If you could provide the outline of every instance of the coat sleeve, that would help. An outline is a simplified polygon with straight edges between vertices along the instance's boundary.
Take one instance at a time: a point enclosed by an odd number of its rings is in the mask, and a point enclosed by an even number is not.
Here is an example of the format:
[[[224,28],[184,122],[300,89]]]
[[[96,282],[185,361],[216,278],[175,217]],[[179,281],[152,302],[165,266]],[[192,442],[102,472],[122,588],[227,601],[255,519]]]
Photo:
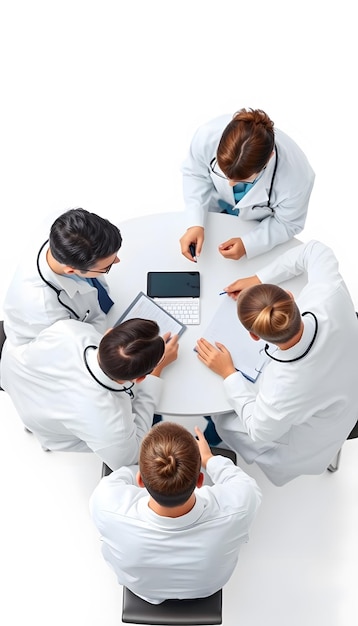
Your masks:
[[[259,381],[254,384],[246,379],[240,372],[236,372],[227,377],[223,382],[228,399],[235,413],[231,418],[232,428],[236,431],[248,434],[253,441],[260,442],[272,441],[273,435],[266,412],[260,407],[259,396]]]
[[[211,160],[216,153],[218,140],[216,136],[220,137],[220,133],[212,133],[207,125],[199,128],[194,135],[190,147],[186,160],[182,163],[183,187],[184,202],[185,204],[187,229],[191,226],[205,226],[205,221],[212,195],[215,190],[210,174],[209,165]]]
[[[256,227],[246,234],[242,235],[242,239],[246,252],[247,258],[252,258],[270,250],[282,243],[288,241],[303,230],[306,219],[309,201],[313,185],[313,180],[305,185],[295,194],[280,201],[275,207],[271,215],[260,221]]]
[[[316,240],[312,240],[307,243],[295,247],[275,259],[272,263],[258,271],[257,275],[262,283],[273,283],[277,284],[294,277],[307,272],[307,279],[310,284],[321,282],[328,282],[333,283],[335,279],[341,279],[338,269],[338,262],[332,250],[324,244]]]
[[[305,403],[299,404],[295,398],[288,402],[285,394],[279,388],[274,394],[263,392],[258,383],[252,384],[238,373],[227,377],[224,381],[224,385],[229,401],[235,412],[231,420],[230,429],[248,434],[252,441],[258,443],[271,443],[283,437],[290,429],[292,425],[305,420],[309,408]]]
[[[232,507],[238,511],[240,510],[245,517],[248,529],[255,516],[261,502],[262,494],[255,480],[230,460],[220,455],[217,455],[210,458],[207,464],[206,471],[214,484],[210,489],[223,509]]]

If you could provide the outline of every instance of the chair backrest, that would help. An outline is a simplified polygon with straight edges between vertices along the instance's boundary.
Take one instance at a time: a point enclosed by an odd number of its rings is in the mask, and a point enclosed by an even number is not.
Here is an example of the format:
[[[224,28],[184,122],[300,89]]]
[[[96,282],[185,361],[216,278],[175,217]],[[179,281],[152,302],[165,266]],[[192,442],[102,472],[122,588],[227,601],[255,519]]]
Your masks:
[[[111,468],[110,468],[104,463],[103,462],[102,467],[101,478],[105,476],[107,476],[111,474],[112,472]]]
[[[141,624],[150,624],[170,626],[184,626],[222,624],[222,588],[209,597],[187,600],[167,600],[159,604],[152,604],[145,601],[134,594],[127,588],[123,586],[122,622],[126,623]]]
[[[341,449],[340,448],[332,461],[327,468],[330,473],[333,473],[337,471],[339,466],[341,453]],[[347,435],[347,439],[351,439],[358,438],[358,420],[348,436]]]
[[[230,449],[223,448],[217,447],[211,447],[211,450],[214,455],[221,455],[231,459],[231,460],[236,466],[237,462],[237,457],[236,452]]]
[[[0,357],[1,359],[2,348],[3,350],[3,345],[5,341],[6,337],[4,330],[4,324],[3,320],[0,320]],[[3,390],[0,386],[0,391],[4,391]]]
[[[221,455],[230,458],[235,465],[237,464],[237,457],[235,451],[223,448],[217,447],[211,447],[211,450],[214,455]],[[102,470],[101,477],[108,476],[112,471],[104,462],[102,465]]]
[[[351,439],[356,438],[358,437],[358,420],[357,422],[351,431],[347,438],[347,439]]]
[[[0,359],[1,357],[1,356],[3,345],[5,341],[6,337],[4,330],[4,321],[2,320],[0,320]]]

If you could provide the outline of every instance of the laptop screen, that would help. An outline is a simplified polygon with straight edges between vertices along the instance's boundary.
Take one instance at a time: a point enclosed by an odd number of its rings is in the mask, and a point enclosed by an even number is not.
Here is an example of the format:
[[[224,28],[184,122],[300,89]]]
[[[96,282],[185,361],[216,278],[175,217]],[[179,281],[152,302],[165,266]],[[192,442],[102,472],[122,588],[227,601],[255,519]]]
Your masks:
[[[147,272],[147,295],[153,298],[186,298],[191,297],[196,298],[200,298],[200,276],[199,272],[179,272],[166,271],[162,272]]]

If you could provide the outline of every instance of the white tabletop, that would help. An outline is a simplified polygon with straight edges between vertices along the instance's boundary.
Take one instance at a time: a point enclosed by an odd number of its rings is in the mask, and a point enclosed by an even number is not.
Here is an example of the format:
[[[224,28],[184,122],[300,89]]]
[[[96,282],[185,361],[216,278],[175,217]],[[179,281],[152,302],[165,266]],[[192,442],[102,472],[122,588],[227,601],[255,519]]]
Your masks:
[[[146,292],[147,271],[199,271],[201,282],[201,324],[189,326],[180,338],[178,359],[162,371],[162,378],[165,382],[157,412],[166,415],[207,415],[225,412],[231,410],[223,389],[222,378],[212,372],[200,362],[194,350],[196,342],[207,326],[220,302],[219,294],[225,286],[237,279],[255,274],[258,269],[267,264],[288,249],[300,243],[296,238],[279,246],[273,250],[250,260],[245,257],[237,261],[224,259],[217,249],[219,244],[234,236],[240,236],[255,227],[256,223],[242,221],[236,217],[209,212],[205,233],[204,249],[196,265],[190,262],[180,253],[179,238],[185,230],[183,212],[160,214],[154,214],[119,223],[123,241],[119,254],[121,263],[113,267],[108,276],[112,296],[116,303],[110,314],[110,322],[114,323],[140,291]],[[301,276],[282,285],[297,295],[305,283],[305,277]]]

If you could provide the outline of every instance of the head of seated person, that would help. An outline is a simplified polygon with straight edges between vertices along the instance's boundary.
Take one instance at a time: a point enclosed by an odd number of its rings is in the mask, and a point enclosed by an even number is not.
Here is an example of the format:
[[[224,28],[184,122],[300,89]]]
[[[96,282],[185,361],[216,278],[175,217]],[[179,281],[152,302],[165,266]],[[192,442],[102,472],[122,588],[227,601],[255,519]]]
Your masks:
[[[262,339],[278,346],[282,349],[290,347],[299,341],[303,331],[303,324],[301,314],[292,293],[274,284],[260,284],[241,290],[237,300],[237,309],[238,317],[253,339]]]
[[[267,114],[259,109],[247,109],[243,108],[236,113],[231,121],[224,130],[217,149],[217,163],[229,181],[253,182],[260,172],[264,170],[273,154],[275,145],[274,124]]]
[[[49,238],[49,249],[47,255],[47,261],[52,270],[59,274],[70,274],[85,275],[85,277],[91,277],[101,274],[108,273],[113,264],[119,263],[118,252],[122,243],[121,231],[108,220],[81,208],[69,210],[58,217],[51,226]]]
[[[203,480],[203,475],[201,471],[201,458],[198,445],[192,434],[182,426],[173,422],[162,422],[152,427],[142,441],[139,459],[139,471],[137,477],[137,481],[140,487],[145,487],[150,494],[149,507],[158,514],[169,517],[176,517],[189,511],[195,504],[194,488],[202,486]]]
[[[100,341],[98,352],[98,362],[101,369],[110,379],[120,383],[127,381],[134,381],[139,382],[144,379],[146,375],[151,373],[164,357],[165,347],[164,339],[159,334],[159,327],[156,321],[139,318],[134,318],[125,321],[107,331]]]

